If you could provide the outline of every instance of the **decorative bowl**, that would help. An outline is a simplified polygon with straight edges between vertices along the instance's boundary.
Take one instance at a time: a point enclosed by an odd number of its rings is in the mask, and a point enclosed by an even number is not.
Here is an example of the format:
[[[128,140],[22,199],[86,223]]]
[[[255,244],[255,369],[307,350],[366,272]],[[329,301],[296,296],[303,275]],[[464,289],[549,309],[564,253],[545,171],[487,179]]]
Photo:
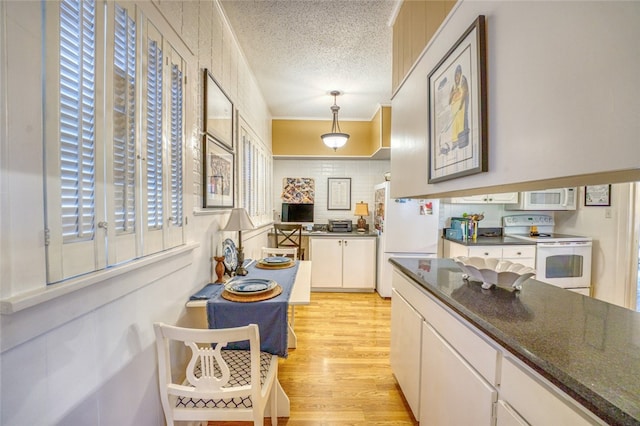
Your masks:
[[[511,288],[517,290],[521,290],[523,282],[536,274],[536,269],[520,264],[494,258],[470,257],[460,256],[453,259],[467,275],[465,279],[482,282],[482,288],[487,289],[497,286]]]

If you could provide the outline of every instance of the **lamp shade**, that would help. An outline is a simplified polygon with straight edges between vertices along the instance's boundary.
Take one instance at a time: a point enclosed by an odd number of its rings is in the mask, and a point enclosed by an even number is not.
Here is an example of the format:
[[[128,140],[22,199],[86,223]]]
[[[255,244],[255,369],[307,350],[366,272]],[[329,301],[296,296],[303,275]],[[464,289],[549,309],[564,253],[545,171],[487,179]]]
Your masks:
[[[230,215],[229,219],[226,225],[223,229],[223,231],[238,231],[254,229],[255,227],[250,218],[245,208],[233,208]]]
[[[343,146],[344,146],[349,138],[349,135],[344,133],[327,133],[327,134],[320,135],[325,145],[334,150]]]
[[[356,202],[354,215],[357,216],[368,216],[369,214],[368,207],[368,203],[362,202],[359,203],[357,203]]]

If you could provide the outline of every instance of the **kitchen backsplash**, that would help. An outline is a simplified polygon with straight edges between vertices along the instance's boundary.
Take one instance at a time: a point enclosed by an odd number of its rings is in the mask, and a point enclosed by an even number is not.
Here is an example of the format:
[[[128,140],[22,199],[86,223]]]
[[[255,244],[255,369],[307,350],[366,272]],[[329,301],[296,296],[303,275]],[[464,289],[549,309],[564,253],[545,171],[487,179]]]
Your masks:
[[[390,160],[343,160],[333,159],[274,159],[273,166],[274,209],[276,214],[280,214],[282,201],[281,196],[283,178],[313,178],[315,182],[315,194],[314,223],[327,223],[328,219],[348,219],[355,222],[358,218],[353,215],[356,202],[364,201],[369,204],[369,210],[370,214],[366,221],[371,224],[373,204],[373,186],[384,181],[384,173],[390,170]],[[328,177],[351,178],[351,210],[327,210]]]

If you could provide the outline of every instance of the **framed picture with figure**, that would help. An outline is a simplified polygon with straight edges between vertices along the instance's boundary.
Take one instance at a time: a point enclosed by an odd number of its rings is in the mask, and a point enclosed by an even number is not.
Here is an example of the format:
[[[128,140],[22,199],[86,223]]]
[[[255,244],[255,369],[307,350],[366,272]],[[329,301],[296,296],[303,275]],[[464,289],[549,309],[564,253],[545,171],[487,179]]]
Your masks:
[[[428,75],[428,115],[429,166],[428,183],[435,183],[486,171],[488,170],[487,136],[488,132],[487,107],[485,17],[481,14],[458,40]]]

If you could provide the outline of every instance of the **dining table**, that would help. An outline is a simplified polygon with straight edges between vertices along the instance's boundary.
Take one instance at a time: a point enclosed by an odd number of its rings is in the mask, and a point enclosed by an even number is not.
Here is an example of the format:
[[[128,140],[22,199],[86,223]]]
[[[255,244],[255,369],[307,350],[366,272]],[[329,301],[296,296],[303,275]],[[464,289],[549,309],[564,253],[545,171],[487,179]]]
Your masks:
[[[294,331],[295,315],[295,306],[310,304],[311,261],[295,260],[290,268],[276,269],[264,269],[259,267],[257,261],[249,262],[246,267],[248,274],[243,277],[232,277],[226,284],[245,278],[255,278],[275,281],[282,288],[282,292],[276,296],[265,300],[246,302],[239,302],[226,299],[222,294],[225,289],[225,284],[209,283],[190,297],[185,306],[197,316],[193,321],[194,326],[205,328],[226,328],[246,325],[252,323],[258,324],[260,334],[261,350],[272,353],[284,358],[288,357],[288,349],[297,347],[297,338]],[[278,383],[278,416],[289,416],[289,398]],[[235,347],[240,349],[243,343],[239,342]],[[288,315],[290,309],[292,315]]]

